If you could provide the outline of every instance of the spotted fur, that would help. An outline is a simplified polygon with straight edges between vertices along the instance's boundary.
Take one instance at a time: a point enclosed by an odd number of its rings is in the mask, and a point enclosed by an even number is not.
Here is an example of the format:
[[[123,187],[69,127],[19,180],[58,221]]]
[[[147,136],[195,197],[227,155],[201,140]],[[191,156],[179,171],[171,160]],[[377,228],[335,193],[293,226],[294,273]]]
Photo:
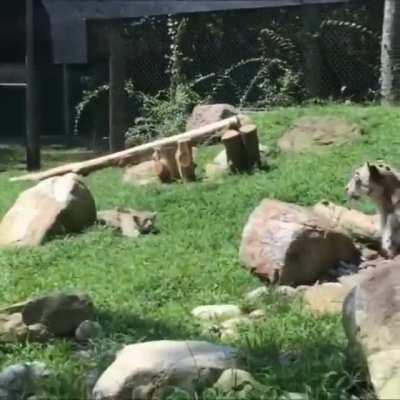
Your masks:
[[[388,258],[392,258],[400,253],[400,173],[388,165],[382,162],[372,163],[367,162],[356,170],[346,186],[347,193],[350,198],[355,199],[365,196],[369,197],[378,207],[381,221],[380,232],[381,248]]]

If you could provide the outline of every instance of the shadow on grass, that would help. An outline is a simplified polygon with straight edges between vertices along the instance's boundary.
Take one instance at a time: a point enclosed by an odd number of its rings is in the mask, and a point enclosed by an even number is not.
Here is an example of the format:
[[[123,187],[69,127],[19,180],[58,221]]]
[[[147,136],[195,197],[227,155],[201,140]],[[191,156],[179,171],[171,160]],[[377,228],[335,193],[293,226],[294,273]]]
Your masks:
[[[345,348],[321,338],[320,340],[294,345],[291,350],[283,351],[277,343],[271,342],[249,347],[243,345],[242,350],[246,355],[249,371],[259,380],[268,386],[279,388],[285,392],[293,392],[306,393],[310,399],[326,400],[334,400],[349,399],[353,397],[366,400],[373,399],[373,390],[364,371],[358,370],[347,356]]]
[[[167,324],[163,321],[159,321],[145,318],[128,312],[115,311],[103,311],[98,311],[97,315],[98,319],[104,330],[105,336],[109,338],[112,338],[119,342],[123,340],[126,344],[126,340],[129,339],[131,344],[137,342],[168,339],[173,340],[182,340],[190,338],[191,333],[186,330],[179,324]]]
[[[21,169],[25,166],[23,164],[25,161],[25,156],[21,148],[14,147],[10,146],[0,146],[0,172],[4,172],[10,169]]]

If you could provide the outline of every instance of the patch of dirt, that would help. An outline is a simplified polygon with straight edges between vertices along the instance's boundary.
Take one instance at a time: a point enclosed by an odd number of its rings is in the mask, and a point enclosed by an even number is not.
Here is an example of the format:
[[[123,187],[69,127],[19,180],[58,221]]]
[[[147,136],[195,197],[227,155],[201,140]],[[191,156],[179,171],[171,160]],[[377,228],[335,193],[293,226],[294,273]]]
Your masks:
[[[354,142],[361,137],[362,131],[357,125],[342,118],[330,117],[302,117],[296,121],[292,127],[288,130],[278,142],[279,147],[283,152],[290,153],[303,153],[320,151],[322,149]]]

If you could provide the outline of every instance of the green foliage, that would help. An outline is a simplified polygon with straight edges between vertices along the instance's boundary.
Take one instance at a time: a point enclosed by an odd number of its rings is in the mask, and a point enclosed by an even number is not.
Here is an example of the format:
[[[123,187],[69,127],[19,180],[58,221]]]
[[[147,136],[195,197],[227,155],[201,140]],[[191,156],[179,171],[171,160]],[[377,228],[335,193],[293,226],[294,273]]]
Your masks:
[[[84,111],[90,106],[95,106],[96,102],[104,93],[108,94],[109,86],[105,84],[97,87],[92,90],[88,90],[84,91],[82,97],[81,101],[77,104],[75,108],[74,127],[74,134],[77,135],[79,131],[79,124],[82,118]]]
[[[156,185],[138,188],[121,185],[120,169],[109,169],[89,176],[86,181],[95,198],[99,210],[120,207],[157,211],[160,234],[144,236],[136,240],[120,237],[111,230],[97,225],[83,234],[53,241],[38,249],[0,252],[0,305],[6,305],[29,297],[65,289],[86,291],[94,298],[98,318],[105,330],[105,337],[89,344],[85,357],[79,356],[76,347],[69,340],[56,340],[46,345],[24,343],[0,346],[0,367],[16,362],[35,360],[44,361],[55,373],[55,378],[44,390],[42,398],[58,400],[87,399],[85,379],[89,373],[100,372],[111,362],[106,352],[114,352],[123,344],[162,339],[210,339],[203,336],[190,314],[191,309],[198,305],[228,303],[241,304],[245,293],[261,284],[238,262],[238,250],[242,230],[250,213],[263,198],[270,197],[309,206],[323,198],[344,204],[346,200],[344,186],[354,168],[367,160],[382,159],[398,167],[400,158],[399,115],[397,108],[361,107],[332,105],[301,108],[284,108],[254,115],[262,143],[273,149],[279,137],[298,117],[333,115],[346,118],[360,125],[364,133],[359,142],[316,154],[288,156],[275,152],[270,171],[240,176],[229,176],[218,182],[201,181],[191,184]],[[258,305],[266,310],[267,319],[262,324],[246,331],[232,344],[246,353],[250,370],[258,381],[266,386],[265,399],[277,400],[284,391],[308,393],[310,399],[331,400],[368,398],[362,378],[346,364],[346,344],[340,316],[317,318],[306,311],[299,301],[288,301],[275,294]],[[0,176],[3,191],[0,200],[0,213],[4,214],[27,184],[22,182],[9,183],[8,178],[21,171],[10,168]],[[199,173],[221,148],[214,146],[200,150]],[[202,398],[212,400],[230,398],[209,391]],[[282,358],[287,353],[294,354],[293,362],[283,363]],[[374,211],[370,204],[362,203],[360,209],[370,212]]]
[[[184,130],[186,121],[194,105],[200,100],[198,96],[188,85],[182,84],[178,84],[174,90],[165,90],[160,92],[154,96],[139,92],[134,93],[140,104],[140,117],[136,119],[134,125],[128,130],[127,135],[131,143],[137,144],[154,138],[160,136],[169,136],[179,133]]]

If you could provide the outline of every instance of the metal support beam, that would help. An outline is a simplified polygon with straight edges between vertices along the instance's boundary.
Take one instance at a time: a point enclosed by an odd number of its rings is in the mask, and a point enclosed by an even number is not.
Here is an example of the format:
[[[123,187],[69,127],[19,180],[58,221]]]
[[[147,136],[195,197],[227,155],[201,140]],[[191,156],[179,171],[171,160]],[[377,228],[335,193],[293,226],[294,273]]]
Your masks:
[[[63,66],[63,109],[64,127],[64,131],[65,135],[70,136],[72,135],[72,128],[71,124],[72,122],[71,111],[71,97],[70,78],[70,74],[69,67],[66,63]]]
[[[38,122],[39,102],[37,87],[37,75],[38,77],[37,64],[35,58],[35,33],[34,10],[34,0],[26,0],[25,5],[26,3],[26,161],[28,170],[34,170],[39,169],[41,164],[40,155],[40,139]]]
[[[116,24],[111,24],[109,34],[109,79],[110,83],[109,96],[109,145],[111,153],[124,149],[125,145],[125,133],[127,129],[127,95],[124,88],[126,73],[126,62],[124,41],[121,32],[121,26]]]

